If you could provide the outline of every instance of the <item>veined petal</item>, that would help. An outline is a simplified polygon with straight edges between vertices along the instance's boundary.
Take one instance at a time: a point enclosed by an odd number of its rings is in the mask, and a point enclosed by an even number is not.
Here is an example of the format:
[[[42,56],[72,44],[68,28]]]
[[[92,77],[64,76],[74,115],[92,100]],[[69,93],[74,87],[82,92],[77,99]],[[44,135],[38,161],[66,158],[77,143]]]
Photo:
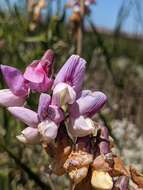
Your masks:
[[[28,87],[29,89],[28,83],[24,78],[21,72],[17,69],[16,68],[4,65],[1,65],[0,68],[1,66],[1,71],[8,86],[12,92],[14,94],[18,96],[24,97],[28,95]]]
[[[50,95],[46,94],[47,93],[42,93],[40,96],[39,100],[38,111],[38,116],[40,119],[40,121],[45,120],[48,115],[48,110],[51,100],[51,99]]]
[[[58,131],[58,126],[59,125],[55,124],[55,122],[48,120],[44,120],[46,121],[41,122],[38,126],[39,133],[41,134],[42,138],[43,141],[47,143],[48,143],[56,138]]]
[[[37,113],[29,109],[22,107],[9,107],[7,108],[10,113],[15,117],[29,126],[33,127],[37,127],[39,120],[38,122],[38,118]]]
[[[58,73],[55,79],[54,83],[54,87],[59,83],[64,82],[68,84],[73,87],[74,87],[75,90],[78,95],[80,91],[83,83],[85,70],[86,61],[78,56],[79,55],[72,55],[63,66],[61,69]]]
[[[62,110],[58,107],[54,105],[50,105],[48,109],[48,118],[55,122],[57,124],[58,124],[62,121],[64,120],[64,114]]]
[[[85,118],[82,116],[79,117],[75,119],[71,118],[70,119],[69,130],[70,134],[74,137],[83,137],[93,133],[95,129],[93,121],[89,118]]]
[[[29,127],[26,128],[22,131],[20,135],[17,136],[17,139],[22,142],[26,144],[35,144],[40,143],[40,135],[37,128]]]
[[[78,117],[79,115],[83,115],[91,117],[100,110],[107,100],[107,98],[105,94],[101,92],[97,91],[94,92],[90,94],[86,94],[88,95],[83,96],[77,100],[74,104],[70,106],[70,112],[73,117]]]
[[[76,99],[76,93],[73,88],[69,85],[65,83],[60,83],[58,84],[57,84],[53,90],[52,103],[52,104],[60,106],[62,106],[68,103],[69,104],[73,104]]]
[[[4,89],[0,90],[0,105],[6,107],[21,106],[23,106],[25,101],[25,98],[14,95],[9,89]]]

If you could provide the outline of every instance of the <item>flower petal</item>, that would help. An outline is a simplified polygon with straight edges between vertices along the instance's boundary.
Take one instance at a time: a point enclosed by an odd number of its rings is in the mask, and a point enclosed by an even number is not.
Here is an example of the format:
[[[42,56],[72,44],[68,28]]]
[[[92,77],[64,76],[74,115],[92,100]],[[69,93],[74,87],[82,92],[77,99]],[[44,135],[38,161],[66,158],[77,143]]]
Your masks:
[[[64,82],[68,84],[73,87],[77,94],[79,94],[80,91],[83,83],[84,78],[85,68],[86,61],[78,56],[79,55],[72,55],[63,66],[59,72],[58,73],[55,79],[54,84],[54,88],[58,83],[63,82]]]
[[[38,83],[30,82],[30,89],[37,92],[41,93],[46,92],[51,88],[53,84],[53,80],[49,78],[45,75],[43,81],[40,83]]]
[[[38,126],[39,133],[41,134],[42,138],[43,141],[47,143],[48,143],[56,138],[58,130],[58,125],[57,125],[52,121],[48,120],[44,120],[46,121],[41,122]]]
[[[53,104],[58,106],[62,106],[68,103],[69,104],[73,104],[76,98],[76,93],[73,88],[69,85],[65,83],[60,83],[58,84],[57,84],[53,90],[52,103]]]
[[[23,106],[25,101],[25,98],[14,95],[9,89],[4,89],[0,90],[0,105],[6,107],[21,106]]]
[[[29,109],[22,107],[10,107],[8,108],[7,108],[10,113],[15,117],[23,122],[29,126],[33,127],[37,127],[38,123],[38,120],[37,113]]]
[[[23,76],[24,76],[25,79],[31,82],[36,83],[41,83],[44,79],[45,72],[42,66],[39,62],[39,60],[36,60],[32,62],[26,69]]]
[[[84,95],[80,98],[72,105],[70,107],[70,112],[73,117],[78,117],[79,115],[83,115],[91,117],[97,112],[98,112],[105,103],[107,100],[107,98],[105,94],[101,92],[97,91],[94,91],[96,92],[90,94]]]
[[[70,124],[68,129],[69,129],[70,134],[74,137],[81,137],[86,136],[93,133],[95,129],[93,121],[89,118],[86,118],[86,119],[82,116],[79,117],[75,119],[71,118],[70,119]]]
[[[24,97],[28,95],[28,87],[29,89],[28,83],[24,78],[21,72],[17,69],[16,68],[4,65],[1,65],[1,71],[8,86],[13,93],[14,94],[18,96]]]
[[[58,124],[64,120],[64,114],[62,110],[58,107],[54,105],[50,105],[48,111],[48,118],[55,122],[57,124]]]
[[[37,128],[29,127],[25,128],[21,133],[21,135],[18,135],[17,138],[18,140],[24,143],[29,144],[35,144],[40,143],[40,135]]]
[[[38,109],[38,116],[40,120],[41,121],[47,118],[48,114],[48,110],[51,100],[51,99],[50,95],[43,93],[40,95]]]

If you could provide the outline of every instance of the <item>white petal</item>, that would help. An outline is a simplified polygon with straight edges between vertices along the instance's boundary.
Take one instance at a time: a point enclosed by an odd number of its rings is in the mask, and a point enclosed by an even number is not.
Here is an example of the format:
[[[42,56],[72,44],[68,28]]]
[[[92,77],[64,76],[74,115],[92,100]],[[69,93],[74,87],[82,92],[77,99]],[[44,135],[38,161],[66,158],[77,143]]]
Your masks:
[[[69,85],[65,83],[60,83],[58,84],[57,84],[53,90],[53,100],[51,100],[55,102],[54,103],[59,105],[62,106],[68,103],[69,104],[73,104],[76,98],[76,93],[73,88]]]
[[[79,117],[75,119],[73,118],[70,119],[69,131],[73,137],[81,137],[86,136],[93,133],[95,129],[94,124],[94,122],[89,118],[85,118],[82,116]]]
[[[46,120],[42,122],[38,125],[39,134],[40,133],[42,137],[42,139],[43,141],[48,143],[56,138],[58,130],[58,125],[57,125],[52,121]]]

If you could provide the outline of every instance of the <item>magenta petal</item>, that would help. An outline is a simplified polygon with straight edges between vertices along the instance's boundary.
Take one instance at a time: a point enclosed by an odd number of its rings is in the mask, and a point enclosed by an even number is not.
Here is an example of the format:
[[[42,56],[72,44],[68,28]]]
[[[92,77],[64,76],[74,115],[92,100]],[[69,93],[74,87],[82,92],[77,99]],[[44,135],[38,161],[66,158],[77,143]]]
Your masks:
[[[50,105],[48,111],[48,118],[55,122],[57,124],[58,124],[62,121],[64,120],[64,116],[63,112],[59,107],[52,105]]]
[[[48,114],[48,110],[50,102],[51,102],[51,98],[50,95],[43,93],[40,95],[38,109],[38,115],[40,119],[40,121],[41,121],[47,118]]]
[[[10,113],[15,117],[23,122],[27,125],[33,127],[37,127],[39,120],[38,122],[38,118],[37,113],[29,109],[22,107],[11,107],[7,108]]]
[[[75,90],[78,94],[80,91],[83,83],[85,70],[86,61],[78,56],[79,55],[72,55],[63,66],[58,73],[55,79],[54,84],[54,88],[58,83],[63,82],[67,83],[71,86],[74,87]]]
[[[70,106],[70,112],[73,117],[78,117],[80,115],[90,116],[91,117],[100,110],[107,100],[107,98],[105,94],[101,92],[97,91],[96,92],[89,94],[86,95],[88,96],[83,96],[77,100],[74,104]]]
[[[25,98],[14,95],[9,89],[2,89],[4,90],[0,90],[0,105],[6,107],[21,106],[23,106],[25,101]]]
[[[40,61],[36,60],[32,62],[33,63],[29,65],[26,69],[24,74],[24,78],[29,81],[35,83],[42,83],[42,82],[44,79],[45,72],[42,66],[39,62]]]
[[[14,94],[18,96],[24,97],[28,95],[28,85],[27,80],[26,82],[21,72],[17,69],[13,67],[2,65],[1,66],[1,71],[8,86],[13,93]]]

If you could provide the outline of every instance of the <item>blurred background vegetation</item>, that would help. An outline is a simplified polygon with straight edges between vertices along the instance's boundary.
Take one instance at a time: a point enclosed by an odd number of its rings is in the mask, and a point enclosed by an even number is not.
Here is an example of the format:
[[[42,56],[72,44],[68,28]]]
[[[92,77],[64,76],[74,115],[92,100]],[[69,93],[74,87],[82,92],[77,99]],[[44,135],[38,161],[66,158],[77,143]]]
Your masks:
[[[142,114],[143,108],[143,36],[121,32],[122,26],[131,9],[131,6],[136,6],[138,15],[140,15],[138,22],[141,22],[141,12],[139,4],[131,4],[131,1],[125,2],[119,9],[116,26],[113,31],[97,27],[89,15],[87,16],[83,34],[83,47],[82,56],[88,61],[85,83],[85,88],[90,88],[93,90],[101,90],[107,95],[109,100],[102,112],[97,115],[95,119],[107,125],[110,130],[111,135],[114,139],[116,143],[116,149],[123,157],[127,164],[133,164],[138,168],[143,171],[143,130],[142,126],[143,120]],[[17,67],[22,70],[35,59],[40,58],[44,51],[49,48],[53,49],[56,55],[55,70],[59,68],[71,54],[76,53],[76,38],[74,38],[74,28],[65,9],[62,5],[60,0],[55,1],[57,4],[56,8],[52,6],[52,1],[47,1],[47,5],[35,14],[28,3],[31,2],[22,0],[17,2],[11,6],[10,1],[5,0],[5,7],[0,2],[0,64],[4,64]],[[57,178],[55,175],[50,176],[50,170],[48,166],[49,159],[41,146],[25,146],[17,141],[16,136],[25,126],[14,118],[2,108],[0,110],[0,190],[26,190],[54,189],[59,190],[64,189],[68,189],[68,180],[64,177]],[[27,104],[36,110],[36,98],[33,94]],[[1,89],[5,87],[1,77],[0,82]]]

